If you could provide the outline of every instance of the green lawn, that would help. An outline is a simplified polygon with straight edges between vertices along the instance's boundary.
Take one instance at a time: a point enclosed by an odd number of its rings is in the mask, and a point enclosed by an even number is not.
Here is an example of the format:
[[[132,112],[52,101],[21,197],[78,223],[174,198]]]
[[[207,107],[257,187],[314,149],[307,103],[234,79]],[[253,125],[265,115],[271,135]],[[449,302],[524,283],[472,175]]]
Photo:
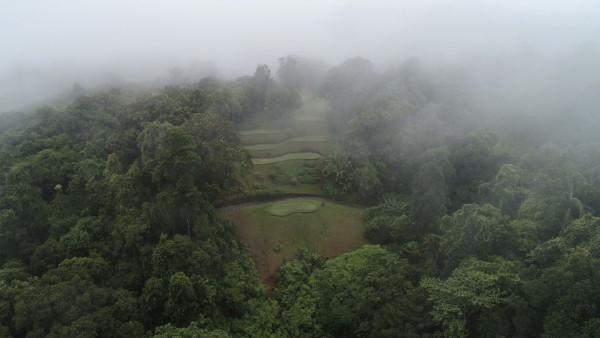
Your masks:
[[[280,130],[272,129],[253,129],[251,130],[246,130],[238,131],[239,135],[245,136],[254,135],[266,135],[279,134],[284,133]]]
[[[242,143],[246,145],[268,143],[274,143],[282,141],[288,138],[288,136],[286,132],[280,130],[268,129],[255,129],[251,130],[239,131],[238,134]]]
[[[294,201],[289,201],[277,203],[273,204],[269,210],[269,213],[274,216],[284,217],[296,213],[309,213],[317,211],[319,208],[319,204],[314,201],[300,200],[296,200]]]
[[[256,196],[286,194],[292,193],[299,194],[321,194],[321,171],[320,167],[322,158],[329,150],[330,144],[326,121],[330,112],[330,108],[326,100],[315,98],[310,93],[302,92],[303,104],[302,108],[292,113],[286,123],[266,120],[255,121],[245,127],[250,128],[257,128],[244,130],[238,132],[245,149],[249,151],[254,165],[252,172],[244,174],[241,178],[244,187],[242,196]]]
[[[245,194],[249,196],[254,195],[270,195],[290,193],[305,194],[321,194],[320,179],[320,160],[313,161],[295,160],[290,160],[268,165],[256,165],[251,173],[246,174],[242,179],[245,187]]]
[[[367,242],[364,238],[363,209],[354,208],[331,202],[308,199],[288,199],[276,202],[256,204],[249,206],[226,208],[218,212],[221,216],[234,221],[238,238],[249,247],[262,280],[268,280],[285,260],[293,259],[298,249],[304,247],[325,257],[335,257],[343,253],[353,251]],[[245,197],[290,194],[302,194],[321,195],[321,164],[323,155],[329,150],[329,133],[327,121],[330,108],[326,100],[313,98],[310,94],[302,93],[303,106],[286,120],[275,124],[271,121],[254,121],[254,126],[259,129],[240,131],[239,135],[245,149],[250,152],[254,166],[253,170],[242,177]]]
[[[250,152],[252,157],[270,157],[281,156],[288,153],[307,152],[315,152],[321,154],[325,154],[328,150],[329,143],[327,139],[321,136],[302,136],[288,139],[278,143],[255,144],[243,146]]]
[[[296,142],[325,142],[329,141],[324,137],[320,136],[298,136],[300,137],[295,137],[289,140]]]
[[[335,257],[343,253],[353,251],[367,242],[364,238],[363,209],[349,207],[331,202],[323,202],[319,200],[303,200],[317,205],[319,210],[309,213],[294,213],[287,216],[273,216],[271,212],[273,207],[284,202],[267,203],[238,209],[226,210],[219,212],[222,217],[232,220],[236,226],[236,232],[241,241],[249,247],[251,254],[254,258],[260,275],[263,280],[269,279],[284,261],[293,259],[298,249],[304,247],[325,257]]]
[[[263,158],[252,158],[251,160],[254,165],[267,165],[292,160],[317,160],[323,157],[322,155],[312,152],[301,152],[299,153],[290,153],[275,157]]]

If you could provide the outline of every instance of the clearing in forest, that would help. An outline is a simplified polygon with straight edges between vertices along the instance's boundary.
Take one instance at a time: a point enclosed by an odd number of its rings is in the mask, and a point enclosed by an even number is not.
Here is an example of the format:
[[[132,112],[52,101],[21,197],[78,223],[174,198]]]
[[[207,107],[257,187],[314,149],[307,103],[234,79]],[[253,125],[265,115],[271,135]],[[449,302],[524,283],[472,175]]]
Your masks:
[[[268,196],[291,194],[303,194],[318,195],[322,193],[320,183],[321,173],[320,166],[324,155],[329,151],[330,145],[329,140],[330,136],[327,129],[327,121],[330,110],[327,100],[302,93],[303,107],[289,114],[288,119],[276,123],[265,117],[262,122],[254,121],[254,129],[243,130],[238,132],[245,149],[250,153],[254,169],[243,176],[242,181],[244,185],[243,197]]]
[[[257,158],[252,158],[252,163],[255,165],[264,165],[277,163],[290,160],[317,160],[322,157],[320,154],[312,152],[301,152],[297,153],[290,153],[275,157]]]
[[[277,143],[268,143],[247,145],[243,147],[249,151],[252,157],[274,157],[286,154],[300,152],[315,152],[324,155],[328,149],[328,140],[322,136],[302,136],[298,137],[294,137]]]
[[[321,167],[323,155],[329,150],[329,132],[327,128],[327,121],[330,108],[327,100],[315,98],[311,95],[303,94],[303,107],[292,113],[282,123],[274,123],[268,119],[263,119],[262,123],[254,121],[253,129],[240,131],[239,135],[244,147],[250,154],[253,165],[253,169],[242,177],[244,188],[243,197],[251,200],[263,198],[267,196],[281,196],[280,200],[273,202],[257,202],[225,207],[219,210],[220,216],[234,222],[238,239],[247,245],[255,261],[258,272],[265,283],[269,282],[275,272],[284,261],[294,259],[298,249],[303,247],[324,257],[332,258],[344,253],[352,251],[367,243],[364,237],[363,209],[345,205],[317,197],[285,198],[287,194],[321,195]]]
[[[286,133],[280,130],[266,129],[255,129],[253,130],[247,130],[238,132],[239,137],[243,144],[247,144],[248,145],[252,144],[271,143],[279,142],[286,139],[288,137]]]
[[[238,207],[225,208],[219,212],[222,217],[232,220],[236,226],[236,232],[240,241],[247,245],[254,260],[258,271],[263,281],[269,280],[284,261],[294,259],[297,250],[302,247],[306,247],[309,251],[318,253],[324,257],[335,257],[343,253],[352,251],[367,243],[364,238],[363,209],[344,205],[322,199],[296,198],[276,202],[251,204]]]
[[[317,211],[319,209],[319,205],[318,201],[304,200],[295,200],[291,201],[287,201],[283,202],[275,203],[270,207],[269,211],[270,215],[284,217],[296,213],[309,213]]]
[[[246,191],[245,192],[246,196],[268,196],[290,194],[302,194],[321,195],[320,178],[320,171],[319,160],[290,160],[267,165],[255,165],[253,171],[245,176]]]

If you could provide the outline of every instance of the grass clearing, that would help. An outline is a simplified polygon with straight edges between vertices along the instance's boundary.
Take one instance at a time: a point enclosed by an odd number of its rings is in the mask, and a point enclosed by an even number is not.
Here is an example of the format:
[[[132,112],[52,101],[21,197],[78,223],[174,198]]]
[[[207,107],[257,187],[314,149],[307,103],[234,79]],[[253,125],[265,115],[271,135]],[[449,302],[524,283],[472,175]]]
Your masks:
[[[253,130],[238,131],[238,135],[242,143],[246,145],[254,144],[271,143],[275,143],[280,142],[288,138],[288,136],[286,132],[280,130],[268,129],[257,129]]]
[[[312,252],[316,252],[325,257],[335,257],[343,253],[352,251],[363,245],[368,243],[364,238],[363,209],[354,208],[327,201],[305,199],[320,207],[312,213],[294,213],[284,217],[271,215],[271,208],[275,205],[283,202],[268,203],[236,209],[220,211],[221,217],[232,220],[236,226],[236,232],[240,240],[248,246],[253,257],[260,275],[263,280],[269,279],[284,261],[294,259],[296,253],[299,248],[305,247]]]
[[[252,145],[244,146],[244,148],[251,151],[254,150],[272,150],[278,147],[279,143],[273,143],[269,144],[256,144]]]
[[[328,142],[328,141],[325,137],[319,136],[298,136],[300,137],[295,137],[290,139],[290,141],[297,142]]]
[[[252,158],[251,160],[254,165],[267,165],[292,160],[317,160],[322,158],[322,155],[312,152],[300,152],[298,153],[290,153],[275,157],[265,158]]]
[[[298,249],[304,247],[325,257],[331,258],[356,249],[368,243],[364,237],[364,209],[351,207],[317,198],[304,198],[285,199],[269,203],[259,203],[228,207],[220,210],[219,215],[234,222],[238,239],[247,245],[254,260],[258,271],[263,281],[268,281],[284,261],[294,259]],[[329,150],[330,131],[327,124],[330,108],[327,100],[316,98],[310,93],[302,93],[303,107],[284,119],[273,121],[263,117],[245,125],[248,128],[258,128],[238,132],[245,149],[250,152],[254,166],[252,171],[244,174],[241,178],[245,189],[241,195],[245,197],[272,196],[287,194],[299,194],[322,195],[321,182],[321,168],[323,155]],[[278,130],[270,128],[282,128]]]
[[[256,165],[251,173],[246,174],[242,179],[244,183],[245,195],[249,196],[256,195],[271,195],[291,193],[302,194],[322,194],[320,183],[320,161],[290,160],[269,165]]]
[[[247,130],[239,131],[238,134],[243,136],[256,135],[266,135],[279,134],[284,133],[280,130],[272,129],[254,129],[252,130]]]
[[[252,157],[272,157],[281,156],[289,153],[310,152],[315,152],[321,154],[325,154],[329,149],[329,143],[327,139],[321,136],[302,136],[288,139],[278,143],[253,144],[244,146],[245,149],[249,151]]]
[[[300,200],[295,201],[290,201],[278,203],[273,204],[269,210],[269,213],[274,216],[284,217],[296,213],[309,213],[317,211],[319,208],[319,204],[314,201]]]

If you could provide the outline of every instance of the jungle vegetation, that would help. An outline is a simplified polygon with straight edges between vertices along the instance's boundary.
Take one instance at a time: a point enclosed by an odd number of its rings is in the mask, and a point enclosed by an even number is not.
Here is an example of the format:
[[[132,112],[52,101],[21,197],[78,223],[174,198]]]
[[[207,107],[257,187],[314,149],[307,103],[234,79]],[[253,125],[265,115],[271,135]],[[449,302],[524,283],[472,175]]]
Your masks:
[[[600,154],[597,137],[600,126],[594,118],[600,100],[591,94],[599,82],[581,81],[569,71],[577,60],[566,60],[544,85],[531,85],[537,97],[527,102],[527,115],[518,103],[518,88],[509,83],[491,84],[464,76],[460,68],[425,69],[415,57],[381,72],[368,60],[357,56],[332,67],[310,58],[288,56],[281,58],[277,73],[260,64],[253,75],[226,81],[209,76],[198,83],[138,91],[120,87],[80,96],[65,104],[0,115],[0,337],[288,337],[595,337],[600,331]],[[365,206],[365,238],[371,243],[329,260],[304,248],[279,268],[269,289],[262,283],[247,247],[235,236],[235,224],[218,216],[216,210],[244,192],[241,177],[254,166],[237,133],[244,126],[270,120],[274,126],[302,106],[301,92],[328,100],[331,110],[327,124],[333,143],[308,182],[319,185],[326,198]],[[597,67],[578,71],[598,75]],[[578,88],[576,96],[568,88]]]

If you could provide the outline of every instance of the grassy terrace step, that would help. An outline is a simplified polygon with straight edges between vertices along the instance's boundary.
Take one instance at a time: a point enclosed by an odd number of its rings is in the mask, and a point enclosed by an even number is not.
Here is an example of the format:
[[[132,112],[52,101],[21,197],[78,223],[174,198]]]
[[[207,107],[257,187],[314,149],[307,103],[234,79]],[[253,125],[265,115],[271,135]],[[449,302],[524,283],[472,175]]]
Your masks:
[[[328,139],[324,137],[320,136],[298,136],[300,137],[295,137],[288,140],[295,142],[328,142]]]
[[[317,195],[322,194],[320,183],[320,172],[319,161],[310,160],[309,161],[301,160],[289,160],[268,165],[255,165],[253,171],[245,175],[242,179],[244,186],[244,191],[245,195],[250,196],[272,195],[289,193],[306,194],[313,194]]]
[[[288,136],[286,132],[280,130],[268,129],[257,129],[253,130],[238,131],[238,134],[242,143],[242,144],[249,145],[254,144],[275,143],[280,142],[288,138]]]
[[[299,136],[301,137],[296,137],[288,139],[278,143],[253,144],[253,145],[244,146],[245,149],[252,150],[271,150],[285,145],[288,143],[293,143],[316,142],[320,142],[324,143],[329,141],[325,137],[319,136]]]
[[[273,204],[269,210],[269,213],[274,216],[284,217],[296,213],[309,213],[317,211],[319,209],[319,205],[317,201],[299,200],[290,201]]]
[[[251,135],[262,135],[277,134],[284,133],[283,131],[274,129],[253,129],[251,130],[243,130],[238,132],[239,134],[244,136]]]
[[[264,165],[273,164],[286,161],[293,160],[317,160],[323,157],[322,155],[312,152],[300,152],[298,153],[290,153],[275,157],[261,158],[252,158],[251,160],[254,165]]]
[[[277,143],[257,144],[244,146],[250,153],[252,157],[271,157],[280,156],[288,153],[307,152],[314,152],[322,154],[326,153],[328,149],[329,143],[325,137],[319,136],[301,136],[288,139],[284,141]]]

